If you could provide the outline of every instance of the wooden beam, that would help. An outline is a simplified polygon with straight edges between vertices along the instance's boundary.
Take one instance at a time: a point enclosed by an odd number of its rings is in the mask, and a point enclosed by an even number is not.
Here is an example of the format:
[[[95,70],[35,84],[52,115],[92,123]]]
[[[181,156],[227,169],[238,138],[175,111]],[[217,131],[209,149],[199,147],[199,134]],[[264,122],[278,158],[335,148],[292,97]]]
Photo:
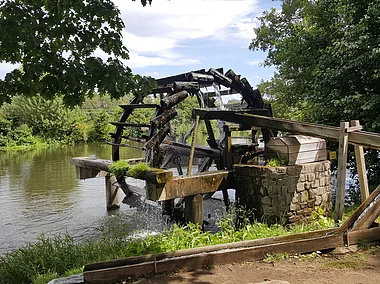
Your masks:
[[[167,109],[171,108],[177,104],[181,102],[188,97],[188,92],[184,90],[171,95],[166,97],[162,99],[160,103],[162,107]]]
[[[339,229],[342,233],[352,228],[354,224],[357,220],[361,218],[366,209],[375,199],[380,193],[380,184],[370,195],[354,212],[350,217],[350,218],[345,221]]]
[[[108,160],[86,157],[76,157],[71,159],[71,164],[81,168],[86,168],[109,172],[109,167],[112,163],[112,160]],[[143,172],[137,177],[132,177],[134,178],[148,181],[153,184],[164,184],[174,178],[173,172],[167,170],[152,168],[150,170]],[[138,161],[144,160],[139,158],[137,159],[130,159],[124,160],[131,163],[135,163]]]
[[[359,145],[354,145],[356,163],[358,172],[361,197],[362,202],[368,198],[369,194],[369,189],[368,185],[366,167],[364,155],[363,147]],[[358,120],[354,120],[350,122],[350,126],[353,127],[358,127],[360,126],[360,122]]]
[[[162,201],[166,200],[211,192],[214,192],[220,189],[227,188],[234,188],[234,180],[233,171],[220,170],[222,171],[218,171],[199,173],[195,175],[183,177],[176,177],[169,181],[165,184],[159,185],[155,185],[148,182],[146,186],[147,190],[146,198],[153,201]]]
[[[125,105],[120,105],[118,106],[124,109],[133,109],[131,110],[135,109],[148,108],[156,108],[160,107],[159,105],[155,104],[129,104]]]
[[[222,111],[220,110],[216,111],[200,109],[193,109],[193,116],[200,115],[200,119],[206,119],[210,120],[223,118],[224,121],[226,121],[248,125],[290,132],[294,134],[298,134],[307,135],[315,137],[320,137],[329,140],[339,141],[339,127],[295,121],[276,118],[257,115],[245,113],[234,111]],[[349,132],[349,143],[361,145],[364,147],[380,150],[380,134],[376,133],[361,131]]]
[[[120,208],[120,202],[118,194],[118,187],[113,184],[117,181],[116,180],[115,176],[108,174],[105,176],[106,194],[106,206],[107,210],[114,210]]]
[[[159,146],[164,149],[168,148],[171,150],[181,153],[181,154],[189,156],[191,150],[191,146],[186,144],[172,141],[168,140],[163,140],[161,145]],[[220,149],[216,149],[205,146],[196,146],[194,152],[194,157],[198,157],[202,158],[206,156],[212,157],[212,158],[216,159],[220,159],[221,157],[221,151]]]
[[[349,122],[341,122],[340,125],[339,153],[338,156],[337,179],[336,197],[335,206],[335,213],[334,218],[335,222],[342,220],[344,209],[345,192],[346,182],[347,155],[348,151],[348,133],[347,131],[349,127]]]

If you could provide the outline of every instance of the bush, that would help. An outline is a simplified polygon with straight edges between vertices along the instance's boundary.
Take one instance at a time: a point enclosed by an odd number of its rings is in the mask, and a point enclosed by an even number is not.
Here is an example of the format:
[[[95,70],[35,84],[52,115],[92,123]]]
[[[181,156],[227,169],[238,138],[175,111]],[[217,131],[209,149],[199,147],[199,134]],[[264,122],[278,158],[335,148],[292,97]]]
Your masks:
[[[88,140],[91,141],[106,141],[110,139],[110,135],[109,134],[113,129],[109,122],[110,122],[110,118],[111,116],[104,110],[99,110],[92,114],[92,120],[93,122],[88,132]]]

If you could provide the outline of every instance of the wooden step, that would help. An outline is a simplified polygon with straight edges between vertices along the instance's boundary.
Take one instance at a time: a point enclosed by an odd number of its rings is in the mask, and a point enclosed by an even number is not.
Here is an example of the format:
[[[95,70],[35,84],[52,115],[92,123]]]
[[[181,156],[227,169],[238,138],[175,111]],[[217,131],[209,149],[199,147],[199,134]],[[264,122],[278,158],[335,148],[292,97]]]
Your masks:
[[[117,122],[111,122],[109,123],[115,126],[132,127],[148,127],[149,129],[150,125],[151,124],[145,124],[133,123]]]
[[[150,108],[159,108],[160,106],[156,104],[129,104],[125,105],[120,105],[118,106],[124,109],[133,109]]]

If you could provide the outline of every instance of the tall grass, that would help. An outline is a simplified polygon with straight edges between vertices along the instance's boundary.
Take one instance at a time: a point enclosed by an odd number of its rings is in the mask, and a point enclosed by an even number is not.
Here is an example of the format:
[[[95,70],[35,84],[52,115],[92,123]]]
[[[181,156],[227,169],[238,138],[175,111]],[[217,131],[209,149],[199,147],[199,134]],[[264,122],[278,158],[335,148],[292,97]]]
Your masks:
[[[0,283],[8,284],[17,283],[45,283],[52,279],[62,276],[66,276],[81,271],[85,264],[94,262],[141,255],[148,253],[157,253],[211,245],[221,244],[239,241],[284,235],[331,227],[332,223],[318,217],[310,225],[293,226],[289,228],[278,225],[269,226],[262,223],[255,223],[243,222],[237,231],[232,216],[228,216],[218,222],[219,232],[215,233],[207,232],[202,232],[199,226],[191,224],[182,226],[174,225],[170,229],[159,235],[149,235],[144,238],[136,239],[126,236],[126,232],[115,235],[104,235],[100,240],[87,242],[83,244],[78,244],[69,236],[57,236],[50,238],[42,236],[34,243],[8,253],[0,257]]]

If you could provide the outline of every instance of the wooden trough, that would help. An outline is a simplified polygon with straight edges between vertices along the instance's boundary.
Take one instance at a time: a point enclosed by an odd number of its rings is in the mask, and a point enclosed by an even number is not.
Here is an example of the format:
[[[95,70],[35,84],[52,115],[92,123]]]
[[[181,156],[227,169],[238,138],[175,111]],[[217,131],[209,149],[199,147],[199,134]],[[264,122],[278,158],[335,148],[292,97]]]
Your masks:
[[[380,185],[341,227],[332,229],[315,231],[306,233],[267,238],[198,248],[128,258],[89,264],[84,267],[84,279],[85,283],[112,283],[134,278],[148,274],[152,274],[182,270],[187,271],[201,269],[207,266],[219,265],[236,262],[250,261],[263,258],[266,254],[281,253],[304,253],[329,249],[356,244],[362,241],[373,241],[380,240],[380,227],[373,227],[375,219],[379,216],[380,210]]]

